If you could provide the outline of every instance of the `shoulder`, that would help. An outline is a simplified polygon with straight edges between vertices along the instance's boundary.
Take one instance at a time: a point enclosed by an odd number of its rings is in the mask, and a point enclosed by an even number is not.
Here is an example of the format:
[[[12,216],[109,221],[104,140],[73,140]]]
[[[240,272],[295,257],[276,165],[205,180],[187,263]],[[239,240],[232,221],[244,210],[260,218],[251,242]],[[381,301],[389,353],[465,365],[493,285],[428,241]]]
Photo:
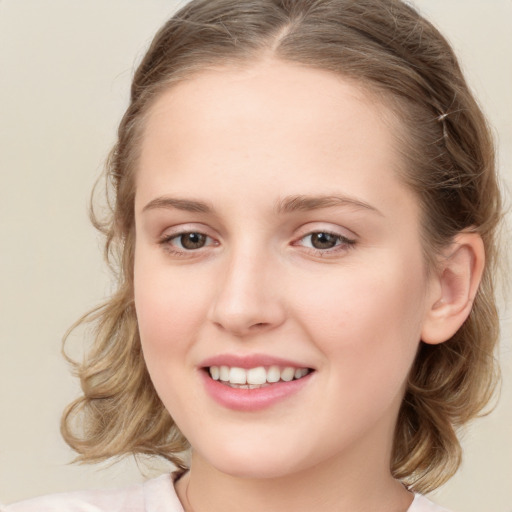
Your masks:
[[[447,509],[442,507],[435,504],[422,495],[416,494],[415,495],[413,502],[407,512],[451,512]]]
[[[144,512],[144,502],[142,488],[142,484],[123,489],[109,490],[95,490],[64,493],[47,495],[12,504],[6,507],[6,512],[65,512],[116,512],[120,511],[139,512]]]
[[[48,495],[12,504],[0,510],[7,512],[158,512],[184,512],[175,493],[170,474],[166,474],[141,484],[114,490],[105,490],[83,491]]]

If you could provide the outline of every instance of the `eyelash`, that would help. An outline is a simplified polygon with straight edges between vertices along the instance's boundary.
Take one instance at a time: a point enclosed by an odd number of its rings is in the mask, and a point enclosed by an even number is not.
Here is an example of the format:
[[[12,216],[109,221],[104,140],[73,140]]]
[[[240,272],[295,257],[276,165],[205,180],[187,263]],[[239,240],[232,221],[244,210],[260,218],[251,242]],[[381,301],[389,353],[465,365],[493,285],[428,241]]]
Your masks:
[[[202,236],[211,241],[213,239],[207,235],[201,232],[197,231],[185,231],[164,236],[159,240],[159,244],[164,247],[166,251],[173,255],[180,256],[184,257],[189,256],[193,253],[200,250],[204,248],[205,246],[199,248],[195,249],[181,249],[176,247],[172,245],[172,241],[177,239],[181,239],[183,236],[196,234]],[[209,243],[206,246],[212,245],[218,245]]]
[[[307,247],[308,251],[310,251],[316,255],[323,256],[335,254],[346,251],[354,247],[356,243],[355,239],[350,239],[338,233],[332,232],[325,230],[320,230],[311,232],[301,237],[298,241],[302,241],[315,235],[327,235],[335,238],[336,241],[334,246],[330,248],[324,249],[320,249],[313,247]]]
[[[304,247],[309,252],[321,257],[331,254],[335,254],[339,252],[347,251],[353,247],[356,243],[355,239],[350,239],[338,233],[332,232],[325,230],[321,230],[308,233],[298,239],[299,242],[315,235],[327,235],[336,238],[335,244],[332,248],[320,249],[313,247]],[[176,248],[172,243],[173,240],[180,239],[186,235],[199,235],[204,237],[208,240],[212,241],[213,239],[204,233],[197,231],[184,231],[182,232],[166,235],[160,239],[158,243],[165,248],[166,251],[173,255],[184,257],[190,256],[194,253],[206,247],[213,245],[218,245],[218,243],[209,243],[196,249],[184,249]],[[292,245],[299,245],[295,241]]]

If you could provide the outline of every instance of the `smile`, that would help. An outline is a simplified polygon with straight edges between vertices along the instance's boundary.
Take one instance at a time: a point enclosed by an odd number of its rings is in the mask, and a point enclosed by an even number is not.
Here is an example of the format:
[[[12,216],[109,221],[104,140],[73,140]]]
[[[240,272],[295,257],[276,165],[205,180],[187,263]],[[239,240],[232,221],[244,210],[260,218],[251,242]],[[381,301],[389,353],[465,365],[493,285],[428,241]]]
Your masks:
[[[270,409],[311,387],[317,371],[293,362],[262,355],[255,355],[242,357],[224,354],[217,356],[203,362],[200,373],[206,393],[218,404],[225,408],[235,411],[246,412],[255,412]]]
[[[280,382],[288,382],[300,379],[309,374],[311,370],[307,368],[281,367],[275,365],[268,367],[260,366],[246,369],[234,366],[232,367],[223,365],[221,366],[209,366],[208,371],[211,378],[233,388],[246,389],[256,389],[268,386]]]

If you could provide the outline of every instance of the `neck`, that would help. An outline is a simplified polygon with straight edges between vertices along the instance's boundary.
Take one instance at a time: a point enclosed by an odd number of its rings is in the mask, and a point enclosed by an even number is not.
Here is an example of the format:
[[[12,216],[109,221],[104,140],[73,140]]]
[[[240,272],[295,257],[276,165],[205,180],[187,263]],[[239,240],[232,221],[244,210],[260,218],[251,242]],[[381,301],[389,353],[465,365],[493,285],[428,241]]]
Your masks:
[[[321,463],[284,476],[269,478],[250,478],[227,474],[219,471],[198,454],[192,452],[191,469],[177,484],[177,490],[186,512],[231,512],[243,510],[247,512],[275,512],[285,510],[294,510],[294,512],[308,512],[312,510],[333,511],[368,512],[377,510],[384,512],[406,512],[413,499],[412,495],[399,482],[392,478],[389,469],[389,457],[377,457],[374,451],[371,457],[354,459],[350,454],[325,460]]]

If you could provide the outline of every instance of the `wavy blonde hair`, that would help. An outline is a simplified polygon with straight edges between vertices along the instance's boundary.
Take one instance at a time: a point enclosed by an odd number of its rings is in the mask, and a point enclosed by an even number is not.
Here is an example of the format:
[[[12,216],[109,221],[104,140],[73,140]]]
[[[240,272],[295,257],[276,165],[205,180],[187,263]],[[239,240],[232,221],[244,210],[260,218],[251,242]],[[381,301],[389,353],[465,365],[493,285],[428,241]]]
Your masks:
[[[498,321],[494,290],[497,256],[496,234],[502,213],[495,169],[493,142],[486,122],[466,83],[451,47],[438,31],[407,4],[397,0],[195,0],[186,5],[160,29],[134,75],[129,105],[118,129],[118,139],[106,165],[106,178],[111,191],[110,214],[101,221],[93,215],[94,223],[106,237],[106,257],[117,273],[117,289],[112,298],[79,321],[94,324],[94,340],[82,363],[73,363],[84,394],[67,407],[62,420],[62,435],[83,461],[97,461],[130,453],[160,455],[182,468],[186,467],[180,454],[188,445],[155,392],[143,360],[133,300],[134,226],[134,178],[145,117],[158,95],[172,85],[218,64],[249,64],[264,55],[336,73],[378,93],[395,114],[402,128],[395,138],[406,165],[403,179],[417,195],[422,208],[422,228],[426,259],[431,265],[436,253],[460,231],[470,229],[480,234],[486,247],[486,268],[470,316],[454,337],[441,345],[420,344],[397,422],[391,466],[392,474],[419,492],[431,491],[451,477],[460,465],[461,449],[456,433],[458,428],[480,413],[489,401],[499,376],[493,353],[498,339]]]

